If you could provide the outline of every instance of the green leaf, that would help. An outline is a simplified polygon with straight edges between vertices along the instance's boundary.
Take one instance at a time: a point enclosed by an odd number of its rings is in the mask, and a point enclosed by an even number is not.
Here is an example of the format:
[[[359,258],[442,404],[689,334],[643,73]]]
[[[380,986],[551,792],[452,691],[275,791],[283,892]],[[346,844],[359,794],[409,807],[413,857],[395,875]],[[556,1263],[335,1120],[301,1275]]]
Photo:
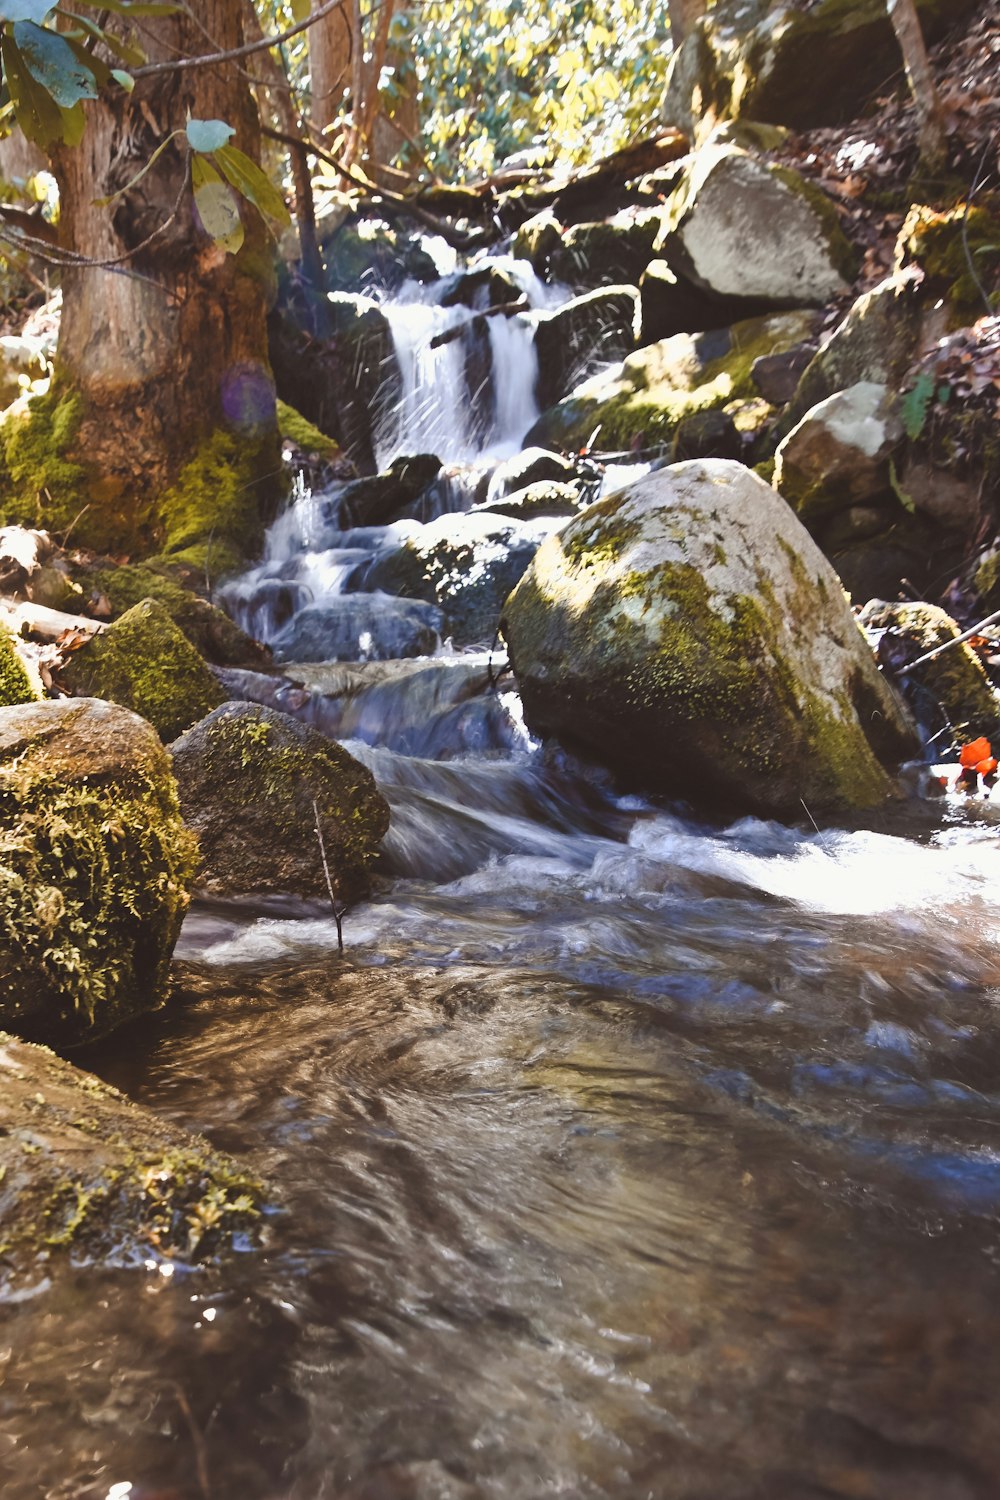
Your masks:
[[[30,21],[40,23],[53,7],[54,0],[0,0],[0,22],[11,22]]]
[[[947,383],[943,383],[938,386],[936,393],[936,398],[939,404],[944,405],[949,401],[952,394],[952,387]]]
[[[911,441],[918,439],[924,429],[930,404],[934,396],[936,383],[934,377],[926,372],[922,372],[918,377],[913,387],[906,395],[901,404],[901,415],[905,431]]]
[[[22,55],[24,65],[38,83],[48,92],[58,105],[68,109],[82,99],[97,98],[97,86],[93,71],[78,59],[71,45],[58,33],[29,21],[18,21],[13,28],[13,38]]]
[[[67,145],[72,147],[78,145],[83,137],[86,125],[86,118],[82,103],[78,101],[73,107],[60,109],[63,125],[63,133],[62,138]]]
[[[296,23],[300,23],[306,20],[310,13],[310,0],[290,0],[290,8],[293,19]]]
[[[73,14],[74,25],[84,29],[81,33],[72,32],[63,34],[69,39],[85,40],[87,33],[107,47],[123,62],[129,67],[138,67],[146,62],[146,55],[140,47],[104,30],[95,22],[84,16]]]
[[[229,253],[236,253],[244,242],[244,230],[236,200],[231,189],[205,157],[197,154],[192,160],[192,180],[196,208],[203,228],[213,241],[221,246]]]
[[[256,207],[264,215],[285,226],[291,223],[289,212],[278,190],[259,166],[238,148],[227,145],[218,149],[214,154],[214,160],[230,184]]]
[[[186,128],[188,142],[194,152],[207,155],[225,146],[227,141],[235,134],[235,129],[222,120],[207,120],[189,119]]]
[[[19,127],[28,139],[44,150],[55,141],[63,139],[64,121],[58,106],[46,89],[40,86],[28,70],[12,35],[5,31],[0,38],[0,48],[7,85],[14,107],[15,117]]]
[[[135,86],[135,81],[129,72],[119,69],[111,69],[111,77],[120,84],[126,93],[131,93]]]

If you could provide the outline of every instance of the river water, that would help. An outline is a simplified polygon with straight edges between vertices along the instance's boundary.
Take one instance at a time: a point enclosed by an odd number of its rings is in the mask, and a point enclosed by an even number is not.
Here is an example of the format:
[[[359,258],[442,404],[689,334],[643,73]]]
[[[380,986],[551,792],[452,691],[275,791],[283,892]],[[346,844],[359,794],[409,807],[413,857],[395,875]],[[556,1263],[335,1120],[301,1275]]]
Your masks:
[[[345,956],[321,907],[196,905],[181,937],[174,1003],[80,1058],[140,1101],[245,1158],[278,1188],[262,1245],[224,1268],[76,1267],[6,1308],[0,1342],[0,1492],[5,1500],[822,1500],[993,1500],[1000,1492],[1000,1342],[994,1337],[1000,1294],[1000,864],[991,806],[955,800],[892,810],[865,829],[790,828],[754,820],[720,826],[679,807],[618,794],[603,774],[531,741],[497,657],[442,649],[429,659],[306,668],[282,700],[370,764],[394,810],[377,896],[347,915]],[[288,624],[262,605],[262,585],[291,585],[284,609],[340,598],[393,535],[336,533],[325,498],[304,496],[273,531],[266,560],[230,599],[276,637]]]

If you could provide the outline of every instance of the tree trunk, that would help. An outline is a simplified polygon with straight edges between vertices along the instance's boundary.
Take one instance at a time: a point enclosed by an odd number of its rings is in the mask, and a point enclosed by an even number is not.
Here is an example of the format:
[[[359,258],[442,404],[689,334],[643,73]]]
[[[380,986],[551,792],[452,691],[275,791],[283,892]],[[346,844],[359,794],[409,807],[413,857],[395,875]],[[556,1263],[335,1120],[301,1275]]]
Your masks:
[[[668,10],[672,45],[675,52],[687,35],[694,23],[707,10],[707,0],[668,0]]]
[[[240,201],[246,239],[237,256],[224,253],[203,230],[194,211],[184,137],[168,146],[142,181],[104,208],[93,201],[122,190],[149,161],[157,146],[190,117],[225,120],[236,129],[233,143],[259,161],[259,123],[247,82],[236,64],[160,73],[139,79],[134,90],[88,104],[85,138],[77,148],[58,148],[53,164],[60,186],[62,244],[91,259],[112,260],[134,251],[120,266],[66,270],[55,389],[82,398],[70,456],[86,467],[85,512],[75,536],[103,547],[165,546],[170,551],[212,534],[221,558],[228,543],[251,546],[261,491],[276,488],[279,466],[273,383],[267,357],[266,310],[274,288],[269,234],[255,209]],[[228,0],[192,0],[188,13],[144,21],[140,40],[151,63],[236,47],[243,42],[242,8]],[[156,501],[198,455],[241,471],[240,495],[210,504],[200,527],[192,513],[180,527],[159,517]]]
[[[902,53],[908,81],[917,111],[921,168],[932,173],[941,169],[947,159],[947,143],[941,107],[919,18],[913,0],[887,0],[887,11]]]
[[[309,32],[309,50],[311,81],[311,118],[315,130],[321,134],[341,113],[345,93],[352,83],[352,62],[355,46],[352,30],[349,0],[343,0],[342,4],[314,25]],[[314,10],[321,0],[315,0]]]

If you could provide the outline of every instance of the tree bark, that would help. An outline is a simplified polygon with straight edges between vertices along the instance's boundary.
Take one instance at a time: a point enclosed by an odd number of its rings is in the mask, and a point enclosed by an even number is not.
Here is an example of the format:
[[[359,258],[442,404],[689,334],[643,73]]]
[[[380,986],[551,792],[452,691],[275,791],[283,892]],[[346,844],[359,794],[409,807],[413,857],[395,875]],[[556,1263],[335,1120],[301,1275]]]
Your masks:
[[[311,119],[316,133],[321,134],[340,115],[345,93],[352,81],[352,62],[355,46],[352,30],[349,0],[343,0],[343,4],[314,25],[309,31],[309,51],[311,82]],[[314,9],[320,2],[315,0]]]
[[[887,11],[902,53],[908,81],[917,111],[921,167],[927,171],[938,171],[947,158],[947,142],[941,106],[918,14],[913,0],[887,0]]]
[[[274,391],[267,355],[266,312],[274,287],[269,233],[254,208],[241,201],[246,241],[236,256],[226,254],[203,231],[194,208],[183,136],[168,146],[145,177],[107,207],[94,201],[125,189],[171,131],[183,128],[188,117],[225,120],[236,129],[233,143],[259,161],[259,121],[244,75],[232,63],[141,78],[130,96],[122,92],[87,105],[87,128],[81,145],[55,151],[53,165],[60,187],[62,245],[93,260],[127,258],[121,266],[68,268],[63,274],[63,310],[56,365],[56,388],[80,394],[83,409],[72,452],[89,473],[88,512],[78,535],[121,531],[123,542],[139,532],[150,546],[159,543],[154,502],[204,444],[221,432],[237,437],[256,476],[279,470]],[[243,43],[242,8],[228,0],[192,0],[187,12],[144,22],[140,40],[151,63],[237,46]]]

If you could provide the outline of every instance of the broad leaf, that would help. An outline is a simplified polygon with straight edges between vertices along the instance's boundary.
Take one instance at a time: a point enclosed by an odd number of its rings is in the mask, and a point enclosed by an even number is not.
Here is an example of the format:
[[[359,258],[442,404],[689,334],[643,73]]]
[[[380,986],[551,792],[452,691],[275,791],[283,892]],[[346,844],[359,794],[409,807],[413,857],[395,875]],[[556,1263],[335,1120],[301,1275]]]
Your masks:
[[[120,69],[111,69],[111,77],[124,89],[126,93],[131,93],[135,86],[135,79],[127,72]]]
[[[54,0],[0,0],[0,22],[11,22],[30,21],[40,23],[53,7]]]
[[[901,416],[906,433],[911,441],[916,441],[924,430],[931,401],[934,397],[936,384],[934,377],[926,372],[922,372],[918,377],[913,387],[904,398],[901,404]]]
[[[210,120],[188,119],[186,133],[189,144],[194,151],[201,154],[210,154],[224,146],[235,133],[235,129],[222,120]]]
[[[85,132],[86,120],[82,102],[78,101],[73,107],[60,109],[63,125],[63,131],[62,138],[66,145],[73,147],[79,144]]]
[[[229,253],[236,253],[244,242],[244,230],[236,200],[230,187],[224,182],[215,169],[203,156],[197,155],[192,158],[192,180],[196,210],[206,233]]]
[[[43,150],[54,142],[63,138],[64,122],[59,107],[46,89],[39,85],[27,68],[12,35],[5,31],[0,38],[0,48],[6,80],[18,125],[26,137]]]
[[[214,160],[230,184],[266,216],[283,225],[287,225],[291,222],[288,210],[278,190],[258,165],[244,153],[234,146],[226,145],[214,152]]]
[[[25,66],[37,82],[48,92],[58,105],[68,109],[83,99],[97,98],[97,86],[93,71],[80,60],[69,43],[58,33],[29,21],[20,21],[13,26],[13,38],[20,51]]]

